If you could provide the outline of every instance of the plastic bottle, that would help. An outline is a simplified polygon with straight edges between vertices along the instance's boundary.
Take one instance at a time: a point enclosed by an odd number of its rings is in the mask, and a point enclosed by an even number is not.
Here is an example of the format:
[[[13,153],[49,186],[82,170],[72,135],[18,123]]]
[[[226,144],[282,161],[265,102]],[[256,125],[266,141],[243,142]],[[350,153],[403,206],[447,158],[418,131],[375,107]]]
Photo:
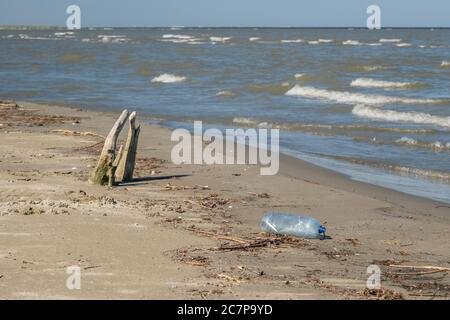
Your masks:
[[[326,228],[317,220],[311,217],[294,215],[290,214],[269,212],[264,215],[261,222],[261,229],[266,232],[284,235],[287,235],[305,238],[313,238],[324,239],[325,237]]]

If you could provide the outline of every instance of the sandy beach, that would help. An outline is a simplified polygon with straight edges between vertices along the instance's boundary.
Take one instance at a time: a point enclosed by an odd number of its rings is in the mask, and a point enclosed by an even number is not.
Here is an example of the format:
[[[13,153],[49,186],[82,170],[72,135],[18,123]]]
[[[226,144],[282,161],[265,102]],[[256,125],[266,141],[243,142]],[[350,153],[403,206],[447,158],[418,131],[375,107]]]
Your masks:
[[[242,299],[448,299],[450,281],[447,272],[431,269],[398,268],[392,265],[450,267],[449,205],[354,181],[342,175],[287,156],[281,156],[279,175],[261,176],[257,165],[175,165],[170,161],[171,143],[169,129],[147,124],[140,114],[137,121],[142,124],[134,182],[111,188],[89,185],[87,181],[100,153],[103,141],[120,112],[87,110],[83,108],[19,102],[0,106],[0,299]],[[275,237],[260,233],[259,222],[267,210],[310,215],[326,223],[329,239],[323,241]],[[366,290],[367,267],[374,264],[381,268],[382,290],[374,291]],[[66,268],[74,265],[81,266],[81,290],[68,290]],[[247,248],[237,245],[259,242],[262,238],[264,245]]]

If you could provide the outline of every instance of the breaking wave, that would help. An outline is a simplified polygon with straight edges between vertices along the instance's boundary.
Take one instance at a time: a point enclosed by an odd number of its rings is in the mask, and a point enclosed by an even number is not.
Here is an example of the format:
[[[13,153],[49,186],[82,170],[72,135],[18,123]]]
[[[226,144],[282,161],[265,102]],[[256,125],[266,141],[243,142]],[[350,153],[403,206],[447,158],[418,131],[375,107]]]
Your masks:
[[[420,176],[431,179],[437,179],[446,181],[450,180],[450,173],[436,170],[434,170],[417,168],[409,167],[393,164],[386,163],[364,159],[342,156],[323,154],[317,154],[319,155],[328,158],[344,161],[355,164],[366,165],[374,168],[378,168],[395,173],[412,175],[416,176]]]
[[[234,92],[225,90],[226,91],[221,91],[216,94],[216,96],[225,97],[232,97],[236,96],[236,92],[235,94]]]
[[[288,131],[297,131],[331,133],[331,134],[357,131],[364,132],[385,132],[394,133],[417,134],[434,134],[437,132],[435,129],[415,128],[382,127],[366,125],[331,124],[315,123],[305,123],[273,122],[269,122],[259,119],[244,117],[236,117],[231,121],[236,124],[255,127],[273,128]]]
[[[410,47],[413,45],[410,43],[397,43],[396,46],[399,47]]]
[[[173,83],[182,82],[187,80],[187,77],[180,76],[172,74],[164,73],[166,74],[162,74],[152,79],[151,82],[156,83]]]
[[[224,43],[229,41],[233,38],[231,37],[220,37],[214,36],[209,38],[211,42],[215,43],[219,42],[220,43]]]
[[[393,42],[395,43],[400,42],[403,40],[401,39],[385,39],[383,38],[379,40],[379,42],[384,43],[388,42],[389,43]]]
[[[443,127],[450,128],[450,117],[443,117],[431,115],[426,113],[414,112],[401,112],[392,110],[388,110],[371,107],[363,105],[357,105],[352,109],[352,114],[361,117],[375,120],[379,120],[393,122],[402,122],[420,124],[424,124],[435,125]]]
[[[408,137],[401,137],[395,141],[396,143],[409,146],[422,147],[440,151],[441,150],[450,150],[450,142],[445,143],[443,142],[437,141],[430,143],[422,141],[419,141],[415,139]]]
[[[441,62],[441,67],[450,67],[450,62],[449,61],[445,61],[445,60]]]
[[[396,89],[409,88],[416,88],[420,86],[420,84],[416,83],[404,82],[382,81],[369,78],[358,78],[350,83],[350,86],[356,87],[373,88],[392,88]]]
[[[345,40],[347,41],[343,41],[342,44],[345,45],[352,45],[356,46],[363,45],[362,43],[356,40]]]
[[[305,41],[302,39],[290,39],[292,40],[285,39],[287,40],[282,40],[279,42],[284,43],[302,43]]]
[[[129,40],[126,36],[122,35],[99,35],[97,36],[102,43],[121,43],[128,42]]]
[[[192,36],[188,35],[171,34],[165,34],[161,37],[164,39],[178,39],[189,40],[193,38]]]
[[[416,104],[425,104],[442,103],[444,100],[430,99],[415,99],[391,96],[373,95],[340,91],[335,91],[322,89],[318,89],[313,87],[304,87],[297,85],[285,93],[286,95],[297,96],[313,99],[318,99],[338,102],[348,104],[386,104],[393,103]]]

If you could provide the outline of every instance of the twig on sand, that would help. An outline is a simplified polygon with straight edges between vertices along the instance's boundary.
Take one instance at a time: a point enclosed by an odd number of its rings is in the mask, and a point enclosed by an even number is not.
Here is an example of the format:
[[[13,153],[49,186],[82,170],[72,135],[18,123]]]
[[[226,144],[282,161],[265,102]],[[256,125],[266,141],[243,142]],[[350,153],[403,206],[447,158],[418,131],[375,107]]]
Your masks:
[[[252,248],[264,247],[270,244],[278,244],[282,241],[281,240],[277,238],[268,238],[264,239],[260,239],[250,242],[234,245],[223,245],[216,249],[221,250],[246,250]]]
[[[213,237],[220,240],[225,240],[232,241],[243,244],[247,244],[248,242],[249,241],[241,238],[233,237],[217,234],[213,232],[209,232],[207,231],[201,230],[194,228],[190,227],[192,228],[187,228],[188,231],[190,231],[206,235]]]
[[[104,140],[103,140],[99,142],[88,146],[77,148],[77,150],[80,150],[93,148],[98,146],[104,143]]]
[[[398,265],[392,264],[388,267],[408,269],[417,270],[423,269],[421,270],[429,270],[431,271],[408,272],[394,273],[397,275],[422,275],[438,273],[443,272],[449,272],[450,268],[434,266],[418,266]]]

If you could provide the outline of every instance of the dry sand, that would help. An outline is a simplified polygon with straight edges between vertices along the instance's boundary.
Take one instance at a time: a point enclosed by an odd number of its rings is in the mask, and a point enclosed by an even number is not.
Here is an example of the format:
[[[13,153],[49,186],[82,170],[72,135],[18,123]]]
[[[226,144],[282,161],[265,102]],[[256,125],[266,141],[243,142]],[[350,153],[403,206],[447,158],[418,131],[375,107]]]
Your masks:
[[[390,264],[449,267],[450,239],[449,235],[450,209],[448,205],[353,181],[341,175],[283,155],[277,176],[260,176],[258,166],[241,165],[223,166],[175,165],[170,162],[170,130],[156,126],[142,125],[136,174],[141,180],[111,189],[89,185],[86,180],[101,150],[102,137],[107,134],[118,114],[67,107],[20,103],[20,107],[0,103],[0,299],[86,299],[105,298],[128,299],[199,299],[203,298],[296,299],[352,299],[399,298],[414,299],[449,298],[449,272],[417,274],[431,269],[415,270],[393,268]],[[329,240],[278,239],[266,246],[244,250],[219,250],[220,245],[237,245],[239,240],[252,241],[265,235],[259,233],[259,223],[262,215],[269,210],[311,215],[327,223]],[[382,271],[382,291],[366,291],[367,267],[372,264],[378,264]],[[81,290],[69,290],[66,286],[66,268],[73,265],[81,266]],[[69,133],[60,130],[77,131]]]

